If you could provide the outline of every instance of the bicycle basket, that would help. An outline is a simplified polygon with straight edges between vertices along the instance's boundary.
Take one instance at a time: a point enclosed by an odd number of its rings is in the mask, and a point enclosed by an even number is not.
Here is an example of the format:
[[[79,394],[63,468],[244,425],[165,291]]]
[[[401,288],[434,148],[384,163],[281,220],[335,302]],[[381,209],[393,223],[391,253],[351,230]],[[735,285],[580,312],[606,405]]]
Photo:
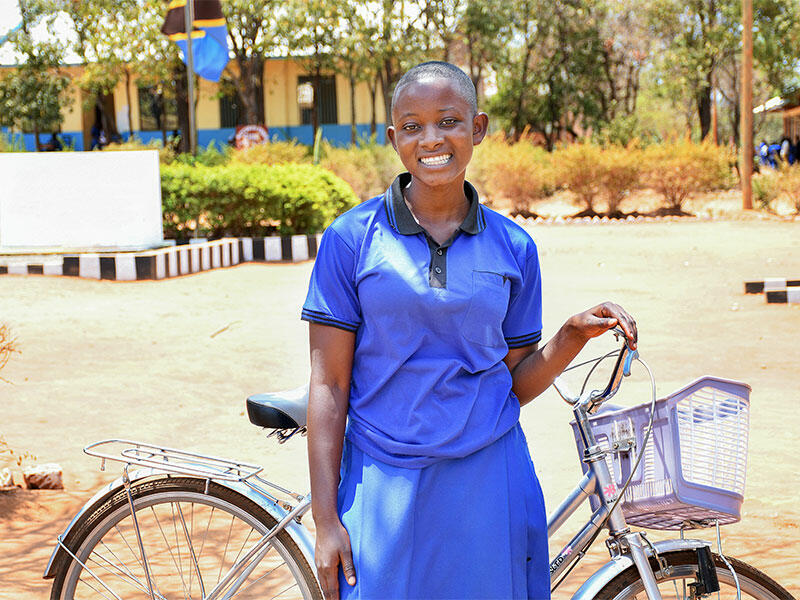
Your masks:
[[[717,520],[721,524],[736,523],[740,518],[745,482],[749,426],[750,386],[739,382],[706,376],[656,401],[652,433],[637,473],[633,477],[620,507],[629,524],[652,529],[672,530],[710,526]],[[627,480],[649,424],[650,402],[630,408],[600,413],[589,419],[600,447],[614,449],[606,458],[612,477],[620,488]],[[572,424],[581,459],[584,448],[574,420]],[[593,511],[599,506],[599,499],[591,496]],[[589,470],[584,462],[584,472]]]

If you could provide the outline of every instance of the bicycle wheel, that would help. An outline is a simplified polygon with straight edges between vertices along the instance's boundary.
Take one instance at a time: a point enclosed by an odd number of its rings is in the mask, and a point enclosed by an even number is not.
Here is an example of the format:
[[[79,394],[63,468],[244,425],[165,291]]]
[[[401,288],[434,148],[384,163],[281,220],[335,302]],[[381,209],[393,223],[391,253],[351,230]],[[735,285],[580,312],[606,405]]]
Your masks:
[[[665,577],[657,578],[659,590],[664,600],[696,598],[691,594],[691,584],[696,582],[698,569],[697,556],[694,551],[676,551],[662,554],[661,557],[667,561],[669,574]],[[786,590],[768,576],[757,569],[737,559],[728,557],[738,578],[743,598],[750,598],[762,600],[795,600]],[[637,569],[631,566],[611,580],[596,596],[596,600],[647,600]],[[737,591],[732,574],[719,555],[712,553],[720,588],[719,594],[713,593],[709,598],[736,599]],[[655,572],[659,567],[655,560],[651,558],[651,565]]]
[[[237,560],[244,556],[260,537],[276,524],[275,519],[253,501],[225,487],[211,483],[206,494],[206,480],[170,477],[133,484],[131,490],[146,560],[142,561],[127,494],[122,489],[78,522],[66,543],[79,560],[69,557],[57,568],[51,593],[51,600],[78,600],[86,598],[149,598],[150,591],[145,570],[147,566],[156,599],[191,598],[197,600],[206,596]],[[234,598],[285,599],[323,599],[313,571],[285,529],[273,539],[269,552],[240,587]]]

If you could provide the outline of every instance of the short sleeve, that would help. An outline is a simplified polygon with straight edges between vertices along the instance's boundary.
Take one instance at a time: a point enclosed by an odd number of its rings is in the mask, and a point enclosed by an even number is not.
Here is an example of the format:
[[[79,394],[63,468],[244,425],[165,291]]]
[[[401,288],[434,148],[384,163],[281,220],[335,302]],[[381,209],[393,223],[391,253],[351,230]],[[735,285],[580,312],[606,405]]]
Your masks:
[[[335,230],[330,227],[323,233],[311,276],[307,295],[302,311],[301,318],[306,321],[334,327],[353,332],[357,330],[361,322],[361,312],[354,281],[355,263],[355,253]]]
[[[540,341],[542,336],[542,319],[541,280],[538,256],[535,244],[530,239],[521,269],[522,277],[520,281],[512,281],[508,310],[503,323],[503,334],[508,348],[517,348],[529,345]]]

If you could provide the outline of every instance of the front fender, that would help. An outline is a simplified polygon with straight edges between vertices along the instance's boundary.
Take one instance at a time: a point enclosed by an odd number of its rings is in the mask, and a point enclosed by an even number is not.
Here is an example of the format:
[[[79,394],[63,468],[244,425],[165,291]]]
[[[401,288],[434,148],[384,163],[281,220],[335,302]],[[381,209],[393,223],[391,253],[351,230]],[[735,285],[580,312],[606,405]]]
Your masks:
[[[88,513],[122,489],[124,486],[122,476],[99,490],[89,499],[73,518],[59,538],[61,540],[66,540],[72,530],[84,515]],[[260,495],[248,486],[241,482],[213,480],[215,484],[228,488],[248,498],[265,509],[278,522],[288,513],[285,509]],[[292,519],[286,527],[287,532],[297,544],[311,568],[316,573],[314,558],[314,542],[307,529]],[[57,543],[44,573],[44,579],[50,579],[55,576],[56,566],[61,560],[69,560],[69,555],[61,545]],[[163,471],[152,469],[142,469],[128,474],[132,483],[153,477],[168,477]]]
[[[591,600],[615,577],[630,567],[635,566],[633,561],[629,554],[625,554],[612,559],[595,572],[576,592],[572,597],[573,600]],[[707,541],[692,539],[659,541],[653,544],[659,554],[680,550],[692,550],[710,545]],[[652,556],[650,549],[646,546],[647,556]]]

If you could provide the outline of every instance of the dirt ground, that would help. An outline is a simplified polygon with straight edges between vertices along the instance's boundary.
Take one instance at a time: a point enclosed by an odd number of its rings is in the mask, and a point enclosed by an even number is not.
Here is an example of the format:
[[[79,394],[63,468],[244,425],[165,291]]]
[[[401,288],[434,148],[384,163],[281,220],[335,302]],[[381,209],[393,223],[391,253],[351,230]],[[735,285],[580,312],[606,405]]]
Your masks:
[[[96,487],[120,475],[115,465],[100,473],[99,462],[80,452],[88,442],[117,436],[263,463],[270,478],[301,491],[308,489],[305,444],[301,438],[280,446],[246,421],[243,399],[250,394],[299,386],[308,376],[307,327],[298,317],[311,267],[307,264],[249,264],[166,281],[121,283],[41,276],[0,276],[0,321],[10,325],[21,349],[2,372],[0,434],[16,452],[29,452],[40,462],[59,462],[64,468],[66,491],[51,492],[19,491],[0,495],[0,598],[46,598],[50,587],[41,577],[57,536]],[[654,370],[661,396],[704,374],[739,379],[753,385],[748,481],[742,522],[723,529],[724,550],[764,570],[800,596],[800,475],[795,463],[800,447],[793,421],[798,391],[800,305],[766,305],[763,296],[744,296],[742,282],[772,276],[800,277],[800,223],[755,219],[738,220],[600,224],[536,225],[529,228],[540,249],[544,287],[545,339],[571,314],[608,298],[620,303],[636,316],[641,334],[640,352]],[[551,390],[524,409],[522,419],[549,507],[554,507],[576,482],[580,472],[566,407]],[[617,402],[630,405],[648,400],[646,377],[640,369],[624,384]],[[600,543],[558,597],[564,597],[607,556]],[[707,529],[696,537],[713,538]],[[556,542],[567,541],[561,531]]]

